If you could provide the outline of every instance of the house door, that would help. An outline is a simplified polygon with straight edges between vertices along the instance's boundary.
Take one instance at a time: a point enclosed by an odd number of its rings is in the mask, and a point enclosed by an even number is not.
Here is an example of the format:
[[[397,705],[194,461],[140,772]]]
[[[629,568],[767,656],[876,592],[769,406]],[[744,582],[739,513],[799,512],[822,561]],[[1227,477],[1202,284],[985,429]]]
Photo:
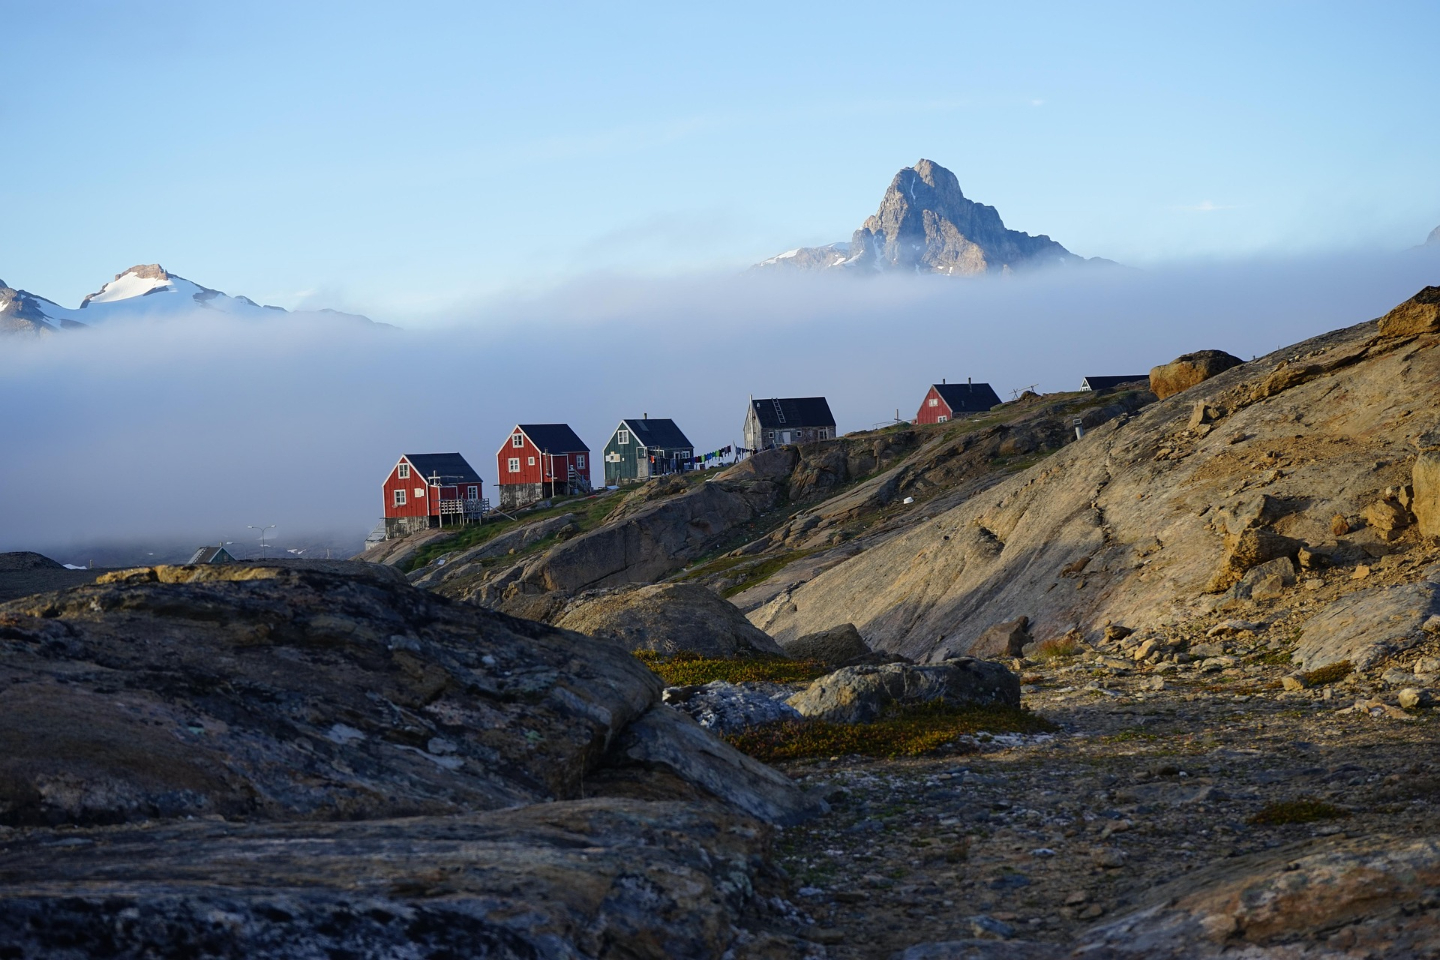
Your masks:
[[[792,441],[792,435],[791,431],[785,430],[778,433],[778,441],[781,445],[790,444]]]
[[[638,447],[636,454],[637,458],[636,475],[637,480],[647,480],[651,475],[652,471],[648,451],[643,447]]]

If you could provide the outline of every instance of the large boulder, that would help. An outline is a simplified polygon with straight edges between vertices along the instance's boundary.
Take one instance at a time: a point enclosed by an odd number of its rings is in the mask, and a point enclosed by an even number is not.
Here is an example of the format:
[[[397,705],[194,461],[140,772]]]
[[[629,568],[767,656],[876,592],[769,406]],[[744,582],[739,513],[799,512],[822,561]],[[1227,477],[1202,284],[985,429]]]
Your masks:
[[[599,765],[617,734],[659,698],[659,680],[620,646],[454,603],[407,586],[394,569],[358,564],[349,575],[302,568],[232,565],[147,568],[105,576],[100,583],[0,605],[0,824],[97,824],[181,816],[317,820],[462,813],[579,796],[585,773]]]
[[[1150,389],[1161,400],[1190,388],[1226,370],[1239,365],[1245,361],[1226,352],[1218,350],[1203,350],[1183,355],[1168,363],[1152,368],[1149,377]]]
[[[1415,645],[1423,636],[1423,625],[1430,617],[1440,614],[1440,585],[1431,579],[1415,583],[1362,590],[1333,602],[1304,624],[1293,658],[1303,669],[1310,670],[1347,660],[1357,669],[1366,669],[1385,656]]]
[[[1247,571],[1268,561],[1283,557],[1296,558],[1304,544],[1297,540],[1283,536],[1265,528],[1247,528],[1236,534],[1227,533],[1224,537],[1224,547],[1221,559],[1206,589],[1207,592],[1216,593],[1226,590],[1243,578]]]
[[[1392,336],[1410,336],[1422,334],[1440,332],[1440,286],[1427,286],[1411,298],[1390,310],[1379,322],[1379,329],[1382,334]]]
[[[557,620],[557,626],[616,642],[630,650],[646,650],[669,655],[683,652],[694,653],[710,658],[728,658],[783,653],[778,643],[752,624],[739,609],[706,586],[682,584],[661,584],[585,596],[572,603]]]
[[[1413,497],[1410,508],[1416,519],[1419,532],[1426,537],[1440,537],[1440,452],[1428,451],[1420,454],[1412,468]]]
[[[812,660],[831,665],[840,665],[860,657],[868,655],[871,651],[854,624],[846,623],[830,629],[805,635],[787,642],[781,645],[786,655],[799,660]]]
[[[878,666],[847,667],[813,681],[809,687],[786,701],[804,717],[842,723],[864,723],[879,719],[888,709],[938,701],[953,705],[976,704],[998,704],[1018,706],[1020,702],[1020,680],[1001,664],[965,657],[924,665],[895,663]]]
[[[1026,645],[1033,641],[1029,629],[1029,618],[1023,615],[1017,619],[995,624],[985,630],[970,648],[969,653],[973,656],[984,658],[1009,657],[1020,657]]]

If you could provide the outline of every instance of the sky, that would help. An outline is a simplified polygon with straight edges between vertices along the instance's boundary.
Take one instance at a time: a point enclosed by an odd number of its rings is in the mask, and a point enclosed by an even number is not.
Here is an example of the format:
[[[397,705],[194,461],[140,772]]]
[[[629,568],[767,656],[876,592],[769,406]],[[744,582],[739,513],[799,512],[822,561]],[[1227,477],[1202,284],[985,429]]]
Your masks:
[[[1188,350],[1219,348],[1249,358],[1379,314],[1440,277],[1440,247],[1414,249],[1440,221],[1440,80],[1433,67],[1440,6],[1432,4],[952,4],[888,9],[869,4],[584,5],[2,1],[0,279],[71,307],[131,264],[156,262],[199,284],[289,308],[341,308],[393,325],[376,328],[294,316],[243,324],[207,312],[0,343],[0,550],[35,549],[81,564],[104,542],[135,549],[249,537],[248,526],[275,524],[285,542],[357,544],[379,517],[381,481],[401,453],[461,451],[492,485],[496,450],[514,422],[568,422],[598,451],[622,416],[672,416],[702,451],[738,442],[747,396],[827,396],[843,432],[913,415],[929,383],[972,376],[1000,392],[1073,390],[1084,376],[1141,373]],[[772,276],[746,272],[747,265],[799,245],[845,240],[876,207],[895,172],[924,156],[955,171],[967,196],[996,206],[1008,225],[1126,265],[990,279]]]
[[[888,9],[871,4],[749,4],[227,3],[0,0],[6,45],[0,116],[9,141],[0,163],[0,278],[71,307],[130,264],[153,261],[202,284],[282,306],[336,307],[404,326],[445,323],[492,298],[539,294],[583,274],[662,278],[736,269],[798,245],[844,240],[875,208],[893,173],[925,156],[955,171],[967,196],[997,206],[1009,227],[1052,236],[1077,253],[1144,267],[1194,260],[1405,249],[1440,224],[1440,86],[1432,62],[1440,9],[1435,3],[945,4]]]

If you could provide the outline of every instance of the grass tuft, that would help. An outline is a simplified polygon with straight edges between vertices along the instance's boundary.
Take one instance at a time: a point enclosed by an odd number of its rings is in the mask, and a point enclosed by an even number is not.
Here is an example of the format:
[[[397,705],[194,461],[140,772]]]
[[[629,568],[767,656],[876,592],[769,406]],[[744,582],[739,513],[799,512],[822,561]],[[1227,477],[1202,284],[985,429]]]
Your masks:
[[[1072,636],[1066,635],[1061,637],[1045,640],[1036,647],[1033,655],[1034,659],[1049,660],[1061,659],[1075,656],[1082,652],[1081,644]]]
[[[1325,820],[1350,817],[1349,811],[1325,802],[1309,798],[1295,800],[1269,803],[1249,819],[1254,825],[1273,826],[1310,823]]]
[[[1342,661],[1300,674],[1308,686],[1321,686],[1337,682],[1349,676],[1353,671],[1353,667],[1350,661]]]
[[[891,758],[925,755],[968,733],[1041,733],[1057,731],[1055,724],[1023,708],[1000,706],[949,706],[938,701],[904,708],[870,724],[843,724],[817,720],[786,721],[728,735],[724,738],[743,752],[764,762],[847,755]]]
[[[697,685],[717,681],[732,683],[757,682],[790,683],[806,683],[832,671],[830,667],[818,661],[795,660],[772,656],[762,656],[732,659],[717,659],[705,658],[692,652],[680,652],[668,658],[654,651],[638,650],[632,653],[670,686]]]

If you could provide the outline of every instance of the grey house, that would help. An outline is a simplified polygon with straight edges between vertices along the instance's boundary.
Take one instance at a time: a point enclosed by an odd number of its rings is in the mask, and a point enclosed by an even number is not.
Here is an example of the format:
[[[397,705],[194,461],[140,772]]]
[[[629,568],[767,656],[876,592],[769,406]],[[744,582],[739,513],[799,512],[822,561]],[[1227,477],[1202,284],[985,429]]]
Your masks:
[[[694,455],[693,445],[673,420],[664,418],[649,419],[647,414],[640,417],[621,420],[606,445],[603,453],[605,485],[614,486],[647,480],[654,476],[679,472],[688,468]]]
[[[186,563],[190,564],[211,564],[236,562],[235,558],[223,546],[204,546],[198,549]]]
[[[779,446],[831,439],[837,435],[835,420],[824,397],[755,399],[751,396],[743,429],[745,447],[751,451],[759,451]]]

